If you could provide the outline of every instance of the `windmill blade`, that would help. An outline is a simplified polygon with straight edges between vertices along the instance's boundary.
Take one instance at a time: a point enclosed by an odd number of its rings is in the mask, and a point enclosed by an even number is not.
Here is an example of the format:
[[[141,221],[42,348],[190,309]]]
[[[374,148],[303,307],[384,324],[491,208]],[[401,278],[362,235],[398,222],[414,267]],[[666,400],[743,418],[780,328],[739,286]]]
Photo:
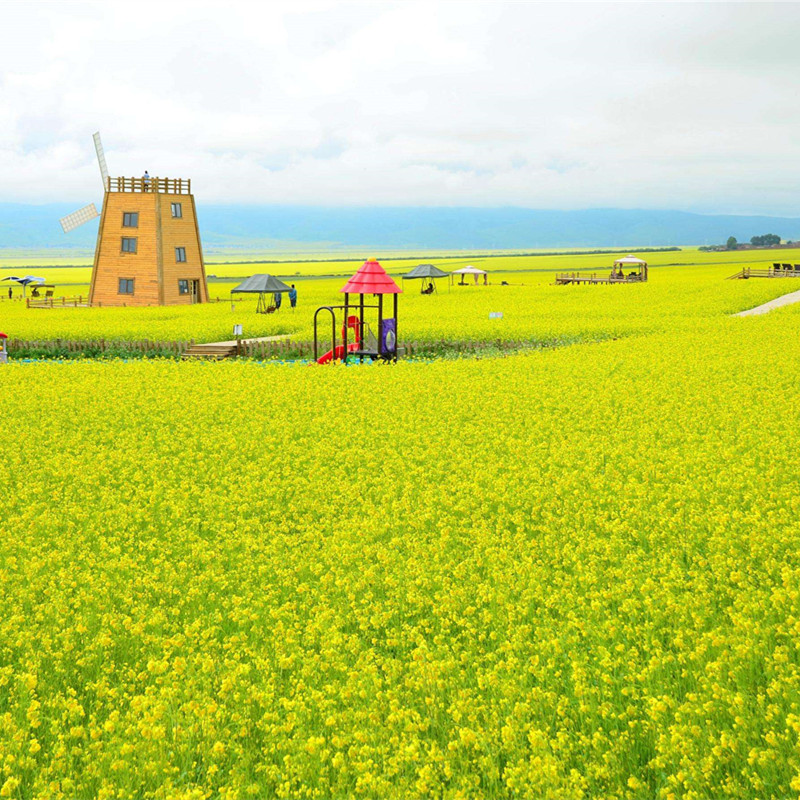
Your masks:
[[[81,225],[99,216],[99,214],[94,203],[92,203],[60,219],[60,223],[65,234],[68,233]]]
[[[108,191],[109,185],[109,174],[102,144],[100,137],[100,132],[93,133],[94,144],[96,152],[103,183],[104,191]]]

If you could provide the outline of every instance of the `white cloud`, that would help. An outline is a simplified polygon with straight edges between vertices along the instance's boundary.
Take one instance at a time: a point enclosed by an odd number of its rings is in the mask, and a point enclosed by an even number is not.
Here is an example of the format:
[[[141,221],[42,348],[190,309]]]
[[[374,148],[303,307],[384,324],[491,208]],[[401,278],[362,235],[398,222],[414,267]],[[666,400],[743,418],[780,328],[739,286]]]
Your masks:
[[[0,201],[96,200],[99,184],[90,136],[101,129],[112,174],[191,176],[199,202],[419,205],[518,205],[543,208],[644,207],[726,212],[796,214],[795,190],[800,174],[799,107],[794,84],[799,59],[794,44],[800,28],[800,8],[794,4],[334,3],[148,2],[0,3]]]

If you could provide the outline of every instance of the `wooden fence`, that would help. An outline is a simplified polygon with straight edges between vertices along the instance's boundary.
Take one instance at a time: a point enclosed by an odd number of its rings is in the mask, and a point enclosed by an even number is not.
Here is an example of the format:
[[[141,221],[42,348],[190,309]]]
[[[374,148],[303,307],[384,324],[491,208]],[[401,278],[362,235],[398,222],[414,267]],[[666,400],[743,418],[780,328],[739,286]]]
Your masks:
[[[149,192],[173,194],[191,194],[191,179],[183,179],[152,177],[148,179],[133,177],[108,177],[108,192]]]
[[[90,303],[88,297],[79,296],[75,297],[67,297],[63,296],[58,298],[50,297],[26,297],[25,301],[28,308],[44,309],[59,308],[78,308],[103,307],[102,302]],[[211,303],[230,302],[228,298],[222,297],[210,298],[207,302]],[[108,306],[105,307],[129,307],[125,302],[120,305]],[[14,298],[14,300],[21,300],[24,298]],[[143,307],[145,306],[132,306],[130,307]]]
[[[543,346],[542,343],[525,340],[465,341],[455,341],[439,340],[437,341],[401,341],[399,345],[405,357],[422,356],[466,355],[483,353],[489,350],[507,352],[524,350]],[[313,359],[313,341],[289,340],[279,340],[271,342],[242,342],[239,356],[258,360],[299,358],[304,359]],[[330,347],[329,343],[320,346],[319,355],[324,354]]]
[[[90,307],[88,296],[65,297],[56,298],[52,297],[26,297],[27,308],[84,307]]]
[[[178,357],[194,343],[190,341],[170,341],[144,340],[122,341],[101,339],[87,340],[58,339],[52,340],[29,340],[8,338],[7,345],[9,355],[23,357],[62,357],[81,356],[94,357],[98,356],[151,357],[155,356]]]
[[[136,358],[159,357],[178,358],[194,344],[195,340],[129,340],[125,341],[101,339],[89,340],[56,339],[44,340],[9,339],[7,344],[10,357],[29,358],[115,357]],[[547,343],[524,340],[462,341],[437,340],[433,341],[404,341],[399,344],[404,350],[404,356],[434,357],[467,355],[477,355],[489,351],[512,352],[548,346]],[[262,360],[288,360],[313,358],[313,340],[284,340],[266,342],[242,342],[240,357]],[[329,345],[322,345],[320,354],[328,349]]]
[[[794,268],[787,264],[780,268],[780,265],[771,267],[764,269],[745,267],[734,275],[729,276],[729,280],[738,279],[747,279],[757,277],[775,278],[790,277],[800,277],[800,265],[794,265]]]

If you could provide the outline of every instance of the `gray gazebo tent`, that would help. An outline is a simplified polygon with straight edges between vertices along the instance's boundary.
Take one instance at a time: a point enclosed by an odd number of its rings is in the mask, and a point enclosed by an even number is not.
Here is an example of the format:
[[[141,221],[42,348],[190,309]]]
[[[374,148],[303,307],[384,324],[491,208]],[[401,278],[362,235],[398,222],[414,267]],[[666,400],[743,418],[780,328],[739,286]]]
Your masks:
[[[414,268],[408,273],[402,276],[403,280],[410,279],[421,279],[423,282],[421,286],[421,292],[424,294],[430,294],[436,291],[434,278],[448,277],[447,273],[430,264],[421,264]],[[424,280],[428,280],[427,288]]]
[[[231,294],[236,293],[255,293],[259,294],[257,309],[257,313],[272,313],[278,308],[274,300],[276,294],[290,292],[292,288],[270,274],[257,274],[251,276],[238,286],[231,290]]]

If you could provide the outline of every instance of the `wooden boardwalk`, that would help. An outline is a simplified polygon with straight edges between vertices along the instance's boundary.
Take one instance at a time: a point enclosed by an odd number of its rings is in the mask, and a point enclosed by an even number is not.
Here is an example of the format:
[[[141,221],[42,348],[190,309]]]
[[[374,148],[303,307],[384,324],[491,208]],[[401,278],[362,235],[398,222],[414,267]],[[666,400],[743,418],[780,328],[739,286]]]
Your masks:
[[[773,278],[800,277],[800,264],[793,265],[789,264],[776,264],[771,267],[766,269],[761,269],[746,267],[733,275],[729,276],[729,280],[756,278],[754,277]]]
[[[641,283],[645,280],[640,277],[613,278],[609,276],[605,277],[599,277],[595,274],[590,275],[583,275],[579,273],[562,273],[557,275],[555,281],[556,285],[581,284],[618,284]]]
[[[293,334],[283,334],[279,335],[253,338],[243,338],[240,340],[242,345],[257,344],[264,342],[275,342],[291,338]],[[205,343],[204,346],[220,346],[225,345],[229,346],[237,344],[237,340],[229,340],[209,343]]]
[[[291,338],[291,334],[277,335],[237,340],[230,340],[207,343],[192,344],[182,355],[183,360],[195,359],[220,360],[236,356],[241,354],[246,355],[256,352],[261,344],[284,341]]]

